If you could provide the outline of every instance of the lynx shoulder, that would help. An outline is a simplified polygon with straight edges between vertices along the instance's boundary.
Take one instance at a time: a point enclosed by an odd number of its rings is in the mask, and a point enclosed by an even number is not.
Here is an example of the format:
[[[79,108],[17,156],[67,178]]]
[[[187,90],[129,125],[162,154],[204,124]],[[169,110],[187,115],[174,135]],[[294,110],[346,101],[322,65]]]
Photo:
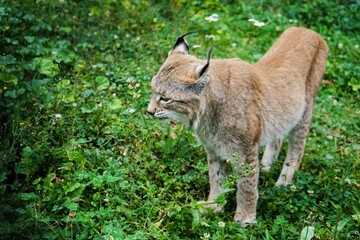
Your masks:
[[[189,54],[189,44],[184,40],[185,35],[178,38],[169,55],[157,74],[152,79],[152,96],[147,110],[157,118],[177,121],[191,128],[206,150],[209,167],[210,193],[207,201],[212,202],[222,191],[221,182],[225,179],[229,167],[227,161],[234,154],[240,157],[237,164],[250,163],[254,170],[251,174],[238,180],[237,185],[237,206],[234,219],[244,225],[254,223],[256,219],[256,204],[258,197],[257,187],[259,170],[258,157],[258,145],[267,145],[261,161],[264,171],[269,171],[273,160],[279,153],[284,136],[288,135],[289,141],[287,153],[282,170],[276,184],[277,186],[286,185],[292,182],[295,171],[298,169],[303,156],[306,139],[310,126],[315,98],[325,70],[328,48],[325,42],[320,35],[309,29],[292,27],[285,31],[262,58],[256,64],[250,64],[238,59],[210,59],[211,48],[205,61],[197,58]],[[209,204],[208,207],[221,212],[221,207]]]

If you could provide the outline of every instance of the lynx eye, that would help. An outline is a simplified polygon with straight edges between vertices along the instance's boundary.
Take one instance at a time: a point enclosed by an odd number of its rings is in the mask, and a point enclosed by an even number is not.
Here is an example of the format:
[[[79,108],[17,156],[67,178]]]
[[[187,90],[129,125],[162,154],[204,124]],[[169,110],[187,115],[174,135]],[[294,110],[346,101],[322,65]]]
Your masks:
[[[172,100],[170,98],[162,97],[161,96],[159,100],[161,100],[159,101],[166,103],[168,103]]]

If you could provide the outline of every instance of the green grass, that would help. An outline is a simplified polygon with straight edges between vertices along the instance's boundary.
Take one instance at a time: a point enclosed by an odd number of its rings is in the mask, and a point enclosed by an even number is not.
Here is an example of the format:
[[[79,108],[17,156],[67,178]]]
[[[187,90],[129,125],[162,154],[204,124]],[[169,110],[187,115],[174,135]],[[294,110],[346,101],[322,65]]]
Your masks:
[[[207,239],[327,239],[356,239],[360,237],[360,151],[359,60],[360,4],[354,0],[343,6],[340,1],[316,1],[311,3],[299,1],[260,1],[256,3],[252,1],[120,1],[0,1],[0,130],[0,238],[5,239]],[[303,162],[292,186],[278,188],[274,186],[285,155],[286,145],[271,171],[260,176],[257,224],[243,229],[232,221],[235,205],[234,185],[228,182],[228,190],[219,201],[226,202],[224,213],[201,215],[197,200],[204,200],[208,193],[208,184],[206,156],[189,131],[180,126],[169,126],[155,120],[145,113],[150,95],[150,80],[158,70],[177,37],[186,32],[195,30],[199,34],[186,37],[191,46],[200,45],[190,51],[200,58],[205,58],[208,47],[213,46],[213,57],[222,58],[239,57],[252,63],[259,59],[281,32],[291,26],[305,26],[320,32],[330,47],[327,68],[317,101]],[[218,22],[209,22],[204,19],[215,13],[219,15]],[[254,26],[250,17],[265,23],[261,28]],[[205,35],[215,35],[212,40]]]

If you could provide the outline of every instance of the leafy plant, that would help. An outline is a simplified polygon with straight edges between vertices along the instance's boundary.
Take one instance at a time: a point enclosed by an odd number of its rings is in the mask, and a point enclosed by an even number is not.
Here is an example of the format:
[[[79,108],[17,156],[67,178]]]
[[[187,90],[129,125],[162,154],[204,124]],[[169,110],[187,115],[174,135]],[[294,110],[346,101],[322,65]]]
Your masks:
[[[14,1],[0,0],[0,131],[0,237],[6,239],[238,239],[353,239],[359,238],[359,165],[359,68],[358,3],[354,2],[344,5],[336,1],[286,1],[282,4],[271,1],[254,2],[214,1],[159,1]],[[180,126],[167,126],[152,119],[145,113],[150,95],[150,81],[164,60],[175,39],[184,32],[195,31],[199,33],[187,37],[193,54],[205,58],[206,50],[212,45],[214,58],[239,57],[250,62],[257,61],[281,32],[291,26],[306,26],[321,33],[330,47],[327,69],[317,102],[303,163],[293,186],[278,188],[273,186],[285,156],[283,151],[271,171],[260,176],[257,224],[243,229],[232,221],[235,200],[234,191],[237,175],[230,176],[225,184],[227,188],[216,201],[224,205],[225,211],[217,215],[206,209],[196,201],[206,199],[208,186],[206,158],[203,150],[188,130]]]

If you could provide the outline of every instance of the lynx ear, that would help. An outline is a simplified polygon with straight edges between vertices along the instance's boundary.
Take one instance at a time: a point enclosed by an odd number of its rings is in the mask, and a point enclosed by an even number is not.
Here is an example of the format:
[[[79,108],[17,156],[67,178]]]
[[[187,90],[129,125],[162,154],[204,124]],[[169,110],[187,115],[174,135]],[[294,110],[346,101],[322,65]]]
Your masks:
[[[200,78],[207,72],[209,68],[210,60],[212,49],[212,47],[210,47],[207,53],[207,63],[205,65],[201,65],[197,66],[196,71],[196,76],[197,74],[198,78]]]
[[[172,50],[170,51],[169,55],[170,55],[176,52],[182,52],[190,55],[189,46],[187,42],[184,38],[186,36],[190,34],[196,33],[194,32],[189,32],[179,37],[174,45]]]
[[[209,79],[209,74],[207,74],[209,70],[210,60],[211,53],[212,49],[212,47],[210,47],[207,54],[207,62],[205,65],[201,65],[197,66],[195,72],[196,72],[197,80],[192,86],[195,92],[199,94],[207,83],[208,83]]]

